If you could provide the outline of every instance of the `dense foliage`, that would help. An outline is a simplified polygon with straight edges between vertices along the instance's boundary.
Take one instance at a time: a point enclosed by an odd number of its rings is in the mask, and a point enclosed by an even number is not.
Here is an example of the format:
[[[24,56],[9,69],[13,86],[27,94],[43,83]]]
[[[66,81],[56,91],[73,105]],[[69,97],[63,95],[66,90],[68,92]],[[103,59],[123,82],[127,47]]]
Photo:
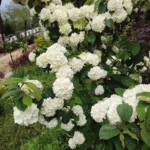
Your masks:
[[[150,93],[150,85],[144,84],[146,76],[145,72],[150,63],[149,57],[144,56],[143,49],[148,45],[134,36],[129,36],[128,30],[134,23],[138,12],[146,12],[149,8],[150,2],[147,0],[97,0],[77,1],[45,0],[38,1],[36,0],[29,0],[28,3],[32,15],[38,15],[40,19],[40,24],[44,34],[44,38],[54,44],[47,48],[45,48],[30,53],[29,58],[31,62],[36,62],[37,66],[45,71],[45,74],[49,73],[50,79],[48,82],[49,86],[43,86],[41,82],[28,77],[22,78],[10,78],[2,83],[8,86],[6,92],[2,98],[12,98],[14,101],[14,119],[16,123],[27,126],[36,122],[39,122],[49,128],[53,128],[59,126],[64,130],[68,132],[66,136],[68,143],[70,149],[91,150],[91,149],[98,150],[111,150],[115,149],[120,150],[126,149],[130,150],[141,149],[145,149],[150,147],[150,127],[150,107],[149,103]]]

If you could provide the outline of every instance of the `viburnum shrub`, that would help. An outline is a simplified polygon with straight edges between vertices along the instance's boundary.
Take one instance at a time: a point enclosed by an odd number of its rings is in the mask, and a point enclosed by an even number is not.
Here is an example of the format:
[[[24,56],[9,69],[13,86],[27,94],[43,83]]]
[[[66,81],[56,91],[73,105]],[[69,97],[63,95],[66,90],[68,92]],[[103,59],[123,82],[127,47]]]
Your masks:
[[[132,150],[143,149],[141,150],[149,149],[150,145],[150,85],[143,84],[142,78],[145,77],[145,72],[150,63],[149,58],[143,56],[142,49],[147,45],[139,41],[135,40],[136,38],[128,35],[127,30],[131,24],[135,22],[135,18],[139,11],[147,11],[150,4],[150,0],[86,0],[62,0],[43,0],[39,1],[35,0],[28,0],[28,5],[30,9],[31,15],[37,15],[40,20],[40,25],[46,39],[54,44],[43,51],[35,51],[29,54],[29,58],[31,62],[35,62],[37,66],[53,76],[52,80],[48,89],[43,86],[40,82],[36,80],[13,78],[4,81],[3,84],[7,85],[7,91],[2,98],[12,97],[14,101],[14,117],[15,123],[26,126],[34,123],[39,122],[49,128],[60,127],[66,131],[66,140],[70,149],[85,150],[121,150],[125,149]]]

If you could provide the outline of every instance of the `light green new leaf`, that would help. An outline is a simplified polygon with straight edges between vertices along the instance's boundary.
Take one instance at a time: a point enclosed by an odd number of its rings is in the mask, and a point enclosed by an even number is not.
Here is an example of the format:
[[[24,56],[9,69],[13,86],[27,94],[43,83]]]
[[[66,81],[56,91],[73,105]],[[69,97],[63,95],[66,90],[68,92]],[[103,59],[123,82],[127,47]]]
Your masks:
[[[20,92],[16,90],[8,90],[2,97],[1,99],[4,99],[9,98],[13,96],[14,96]]]
[[[89,5],[94,1],[92,0],[86,0],[85,4],[83,5]]]
[[[122,145],[125,150],[125,147],[124,136],[121,132],[119,137]]]
[[[30,90],[30,96],[31,96],[37,99],[38,100],[40,100],[42,98],[41,94],[41,90],[32,83],[27,82],[25,83]]]
[[[97,11],[99,6],[101,2],[101,0],[97,0],[95,3],[95,6],[94,10]]]
[[[103,140],[101,139],[106,140],[111,139],[111,138],[116,136],[119,135],[120,131],[121,130],[117,129],[117,127],[113,125],[109,124],[105,124],[107,125],[104,125],[101,127],[99,132],[100,140]]]
[[[1,83],[5,85],[14,84],[22,83],[24,80],[19,78],[10,78],[5,80]]]
[[[128,130],[124,130],[123,132],[124,134],[128,134],[130,136],[134,139],[138,141],[139,141],[139,140],[135,134]]]
[[[116,88],[115,90],[116,94],[122,97],[124,92],[125,92],[125,89],[120,88]]]
[[[145,119],[145,113],[146,115],[145,109],[145,105],[139,104],[138,105],[136,108],[136,109],[138,116],[139,120],[142,121]]]
[[[129,121],[132,115],[133,111],[133,110],[132,106],[129,105],[125,103],[123,104],[121,104],[117,106],[117,110],[118,114],[120,117],[120,118],[122,121],[124,123]]]
[[[150,92],[145,92],[137,94],[137,99],[141,101],[143,101],[150,102]]]
[[[29,96],[24,96],[22,100],[25,105],[30,106],[32,105],[32,98]]]

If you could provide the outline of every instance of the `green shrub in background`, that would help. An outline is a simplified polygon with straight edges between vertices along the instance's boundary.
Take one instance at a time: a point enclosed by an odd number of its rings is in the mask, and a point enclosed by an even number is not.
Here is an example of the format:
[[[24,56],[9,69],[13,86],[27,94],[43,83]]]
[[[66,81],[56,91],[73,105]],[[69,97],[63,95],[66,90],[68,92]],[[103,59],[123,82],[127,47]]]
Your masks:
[[[35,138],[28,142],[23,145],[20,146],[20,150],[67,150],[67,146],[64,143],[63,137],[64,133],[62,130],[57,130],[59,131],[53,130],[48,130],[48,129],[40,136]]]
[[[52,43],[48,41],[45,40],[43,34],[41,33],[34,41],[37,45],[39,48],[44,48],[44,49],[50,46],[51,44],[52,46]]]

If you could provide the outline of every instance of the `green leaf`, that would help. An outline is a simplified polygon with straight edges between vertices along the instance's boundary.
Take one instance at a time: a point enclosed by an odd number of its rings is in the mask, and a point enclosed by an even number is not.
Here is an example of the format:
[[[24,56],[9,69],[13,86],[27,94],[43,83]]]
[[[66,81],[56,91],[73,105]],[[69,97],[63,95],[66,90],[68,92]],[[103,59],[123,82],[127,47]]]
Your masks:
[[[143,101],[150,102],[150,92],[145,92],[137,94],[137,99],[141,101]]]
[[[5,85],[14,84],[22,83],[24,80],[19,78],[10,78],[5,80],[1,83]]]
[[[122,77],[121,79],[121,83],[127,87],[135,86],[136,85],[136,81],[132,79],[129,77]]]
[[[150,150],[150,146],[149,148],[145,143],[143,146],[142,144],[141,150]]]
[[[98,0],[95,2],[95,6],[94,10],[97,11],[102,0]]]
[[[126,134],[127,134],[134,139],[138,141],[139,140],[135,134],[128,130],[124,130],[123,133]]]
[[[100,144],[96,146],[96,150],[103,150],[104,145]]]
[[[123,97],[123,93],[125,92],[125,89],[120,88],[116,88],[115,90],[116,94],[122,97]]]
[[[29,82],[25,82],[25,83],[29,89],[30,91],[30,96],[31,96],[37,99],[38,100],[40,100],[42,98],[41,94],[41,90],[35,85],[34,84]]]
[[[145,127],[148,132],[150,132],[150,106],[148,106],[145,116]]]
[[[141,136],[144,142],[150,147],[150,134],[146,129],[144,125],[143,124],[141,132]]]
[[[136,110],[138,115],[139,120],[142,121],[145,119],[145,113],[146,115],[145,108],[146,106],[140,103],[139,103],[137,107],[136,106]]]
[[[24,96],[22,100],[25,105],[30,106],[32,105],[32,98],[29,96]]]
[[[19,90],[8,90],[2,97],[1,99],[11,98],[9,97],[14,96],[20,92]]]
[[[92,0],[86,0],[85,4],[83,5],[89,5],[94,1]]]
[[[127,150],[136,150],[136,141],[129,136],[125,136],[124,142],[125,140],[125,146]]]
[[[104,125],[101,127],[99,132],[100,140],[105,140],[112,139],[110,138],[117,136],[120,132],[118,128],[117,130],[117,127],[113,125],[109,124],[105,124],[107,125]]]
[[[133,111],[133,110],[132,106],[129,105],[125,103],[123,104],[121,104],[117,106],[117,110],[118,114],[120,117],[120,118],[122,121],[124,123],[129,121],[132,115]]]
[[[114,138],[113,141],[115,148],[115,150],[123,150],[123,148],[120,140],[118,139],[120,138]]]
[[[112,29],[114,28],[114,23],[112,19],[106,19],[105,22],[108,27]]]
[[[96,36],[94,32],[88,32],[88,42],[92,44],[94,44],[95,40],[96,40]]]
[[[80,104],[81,106],[82,102],[82,101],[80,97],[76,96],[74,96],[74,103],[76,104]]]
[[[131,48],[132,55],[135,56],[140,52],[140,47],[141,49],[140,44],[141,43],[137,42],[133,44]]]
[[[125,148],[124,136],[121,132],[119,137],[123,148],[124,150]]]

